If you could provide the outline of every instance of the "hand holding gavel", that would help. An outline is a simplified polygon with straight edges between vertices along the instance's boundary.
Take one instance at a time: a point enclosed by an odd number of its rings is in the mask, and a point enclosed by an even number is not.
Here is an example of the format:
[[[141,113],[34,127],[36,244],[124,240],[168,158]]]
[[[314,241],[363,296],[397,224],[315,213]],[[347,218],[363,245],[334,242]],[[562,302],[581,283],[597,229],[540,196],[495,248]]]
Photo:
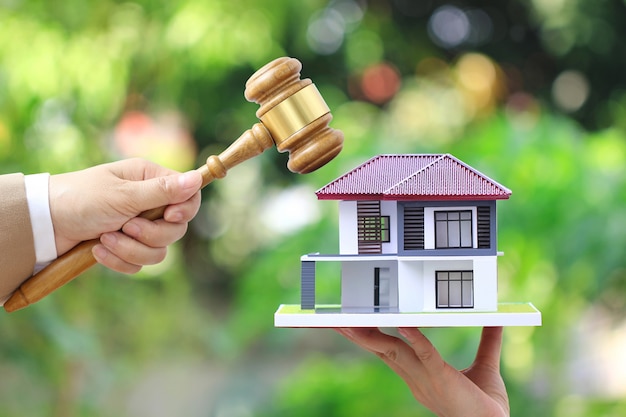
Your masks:
[[[279,58],[259,69],[246,83],[245,98],[260,105],[256,114],[260,121],[254,125],[218,156],[210,156],[205,164],[197,169],[203,177],[202,188],[219,177],[223,178],[229,169],[259,154],[275,144],[279,152],[289,152],[288,168],[295,173],[308,173],[324,165],[342,151],[343,133],[328,126],[332,118],[328,107],[310,79],[300,79],[301,62],[292,58]],[[94,239],[79,244],[22,284],[4,304],[5,311],[13,312],[38,301],[79,275],[96,263],[91,250],[100,240]],[[140,217],[155,220],[163,217],[164,206],[143,212]]]

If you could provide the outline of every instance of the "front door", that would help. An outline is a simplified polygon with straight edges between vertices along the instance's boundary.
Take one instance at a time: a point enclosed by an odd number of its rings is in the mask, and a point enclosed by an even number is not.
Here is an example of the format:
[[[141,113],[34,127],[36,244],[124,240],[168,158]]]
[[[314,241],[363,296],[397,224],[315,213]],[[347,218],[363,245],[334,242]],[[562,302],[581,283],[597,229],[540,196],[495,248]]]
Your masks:
[[[390,268],[380,268],[376,267],[378,268],[374,268],[374,305],[375,311],[379,311],[380,308],[389,308],[390,304]]]

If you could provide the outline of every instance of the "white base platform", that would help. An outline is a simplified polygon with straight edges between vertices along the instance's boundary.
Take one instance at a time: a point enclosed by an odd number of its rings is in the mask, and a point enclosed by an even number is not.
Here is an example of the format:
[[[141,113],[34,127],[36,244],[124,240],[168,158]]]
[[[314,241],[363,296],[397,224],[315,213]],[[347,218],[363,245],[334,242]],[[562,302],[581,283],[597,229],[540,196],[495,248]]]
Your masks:
[[[348,313],[340,312],[340,306],[322,305],[317,306],[316,310],[301,310],[299,305],[281,305],[275,313],[275,327],[370,327],[473,327],[496,326],[542,326],[541,313],[530,303],[499,303],[497,312],[488,312],[460,311],[450,310],[438,312],[406,313]]]

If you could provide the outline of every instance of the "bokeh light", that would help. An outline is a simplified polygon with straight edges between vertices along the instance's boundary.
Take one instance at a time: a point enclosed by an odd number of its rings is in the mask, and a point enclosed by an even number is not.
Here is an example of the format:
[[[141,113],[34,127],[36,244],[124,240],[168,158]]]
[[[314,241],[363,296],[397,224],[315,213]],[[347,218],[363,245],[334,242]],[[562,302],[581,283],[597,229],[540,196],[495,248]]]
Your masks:
[[[326,10],[318,16],[312,19],[307,30],[307,39],[311,48],[316,52],[324,55],[328,55],[337,51],[341,46],[344,39],[345,23],[340,13],[333,10]]]
[[[307,30],[307,40],[311,49],[320,54],[327,55],[334,53],[342,46],[346,33],[352,31],[364,15],[364,5],[353,0],[334,0],[328,4],[328,6],[310,19]]]
[[[432,14],[428,22],[428,33],[432,41],[441,47],[449,49],[459,47],[465,44],[476,46],[481,45],[487,42],[492,38],[494,31],[494,25],[492,19],[488,13],[481,9],[464,9],[451,5],[444,5],[435,10]]]
[[[370,67],[365,70],[361,78],[361,90],[367,100],[377,104],[382,104],[390,100],[396,94],[400,87],[401,82],[398,72],[394,67],[387,63],[381,63]]]
[[[567,112],[574,112],[580,109],[586,101],[590,93],[590,87],[585,75],[578,71],[568,70],[561,73],[554,81],[552,87],[552,95],[554,100],[558,107]]]
[[[179,113],[172,111],[153,116],[140,111],[130,111],[122,115],[113,132],[112,138],[115,149],[122,158],[141,157],[178,171],[184,171],[194,168],[196,157],[196,146],[184,119]]]
[[[457,76],[460,88],[464,91],[468,98],[468,104],[476,115],[484,114],[493,111],[495,106],[503,95],[504,88],[500,74],[500,70],[496,64],[486,56],[474,53],[462,55],[456,65]]]
[[[435,43],[443,47],[448,48],[459,46],[469,38],[471,29],[470,23],[466,14],[460,8],[453,6],[442,6],[433,13],[429,21],[428,27],[428,31],[431,38]]]
[[[384,56],[385,49],[382,41],[380,37],[376,32],[367,30],[360,30],[351,35],[346,43],[346,58],[348,67],[352,72],[356,72],[360,71],[364,68],[382,61]]]

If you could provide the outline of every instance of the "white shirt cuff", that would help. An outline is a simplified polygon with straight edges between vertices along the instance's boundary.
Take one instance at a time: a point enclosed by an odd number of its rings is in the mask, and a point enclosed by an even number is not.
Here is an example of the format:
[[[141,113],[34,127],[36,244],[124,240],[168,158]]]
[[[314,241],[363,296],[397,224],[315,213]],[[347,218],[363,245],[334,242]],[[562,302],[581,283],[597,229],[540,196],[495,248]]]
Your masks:
[[[49,179],[50,175],[46,173],[41,174],[25,175],[25,187],[34,240],[36,259],[36,263],[33,274],[37,273],[53,260],[57,258],[55,239],[49,204]]]

